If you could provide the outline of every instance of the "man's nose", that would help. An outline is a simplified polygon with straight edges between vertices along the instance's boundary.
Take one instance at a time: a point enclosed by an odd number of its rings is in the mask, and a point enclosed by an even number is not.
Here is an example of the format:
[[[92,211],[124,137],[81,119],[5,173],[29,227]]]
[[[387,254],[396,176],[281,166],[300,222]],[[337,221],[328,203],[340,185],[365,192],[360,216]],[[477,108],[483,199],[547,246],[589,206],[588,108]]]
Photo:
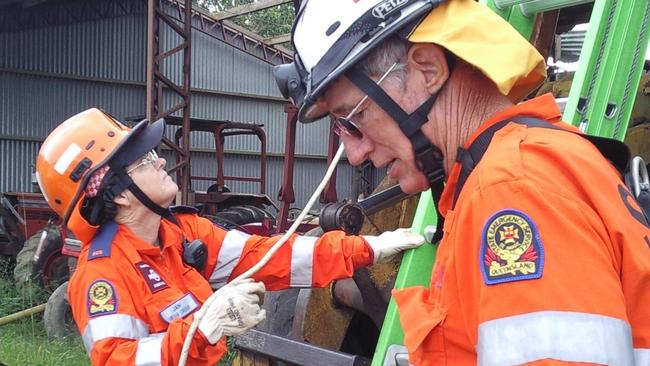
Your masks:
[[[350,164],[355,166],[360,165],[367,160],[369,155],[373,148],[373,143],[366,138],[359,139],[351,136],[344,136],[342,133],[341,140],[344,144],[346,155]]]

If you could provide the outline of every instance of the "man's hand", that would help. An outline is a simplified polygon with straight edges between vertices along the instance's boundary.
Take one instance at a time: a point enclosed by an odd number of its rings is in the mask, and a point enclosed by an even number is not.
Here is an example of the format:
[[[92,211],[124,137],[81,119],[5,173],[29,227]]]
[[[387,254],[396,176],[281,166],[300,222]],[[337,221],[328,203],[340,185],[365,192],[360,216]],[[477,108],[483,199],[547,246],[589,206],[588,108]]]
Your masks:
[[[260,282],[254,282],[251,278],[246,280],[234,282],[228,284],[211,295],[209,299],[217,297],[209,306],[203,306],[196,314],[204,314],[202,319],[198,326],[199,330],[203,333],[208,340],[210,344],[216,344],[221,337],[226,336],[238,335],[253,327],[265,319],[266,314],[265,310],[260,308],[261,299],[263,299],[265,288],[264,284]]]
[[[371,247],[374,253],[374,264],[389,262],[395,255],[404,250],[415,248],[423,244],[425,240],[423,236],[411,232],[410,229],[396,229],[398,230],[385,232],[378,236],[362,236],[368,243]]]

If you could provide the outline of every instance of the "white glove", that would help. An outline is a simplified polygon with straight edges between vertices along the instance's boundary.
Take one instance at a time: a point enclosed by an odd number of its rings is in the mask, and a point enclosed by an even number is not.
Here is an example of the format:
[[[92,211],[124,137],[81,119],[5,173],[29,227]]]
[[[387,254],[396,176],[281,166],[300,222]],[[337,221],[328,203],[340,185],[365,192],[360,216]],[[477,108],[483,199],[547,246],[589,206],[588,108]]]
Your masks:
[[[420,247],[424,243],[425,239],[422,235],[416,234],[411,232],[410,229],[396,229],[398,230],[385,232],[378,236],[361,236],[367,241],[374,253],[374,264],[389,262],[395,255],[404,250]]]
[[[204,314],[197,328],[205,335],[211,345],[216,344],[221,337],[226,336],[238,335],[253,327],[265,319],[266,314],[265,310],[260,308],[260,300],[264,298],[265,287],[263,283],[259,282],[255,282],[251,279],[247,279],[242,281],[232,282],[223,287],[211,295],[208,300],[217,297],[210,305],[204,306],[197,312],[195,316],[200,316],[200,314]]]

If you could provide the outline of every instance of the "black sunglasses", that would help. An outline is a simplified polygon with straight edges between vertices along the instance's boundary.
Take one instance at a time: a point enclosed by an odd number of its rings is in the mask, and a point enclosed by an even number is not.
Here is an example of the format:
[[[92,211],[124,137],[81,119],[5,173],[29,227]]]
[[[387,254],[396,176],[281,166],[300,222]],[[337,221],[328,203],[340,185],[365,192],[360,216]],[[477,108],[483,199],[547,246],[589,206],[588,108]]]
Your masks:
[[[352,121],[352,117],[356,114],[358,110],[368,97],[367,93],[356,105],[350,112],[346,117],[335,117],[335,122],[333,127],[335,132],[339,137],[342,133],[346,133],[358,139],[363,139],[363,134],[358,125]],[[388,68],[388,69],[380,78],[377,82],[377,85],[379,85],[397,65],[397,62]]]

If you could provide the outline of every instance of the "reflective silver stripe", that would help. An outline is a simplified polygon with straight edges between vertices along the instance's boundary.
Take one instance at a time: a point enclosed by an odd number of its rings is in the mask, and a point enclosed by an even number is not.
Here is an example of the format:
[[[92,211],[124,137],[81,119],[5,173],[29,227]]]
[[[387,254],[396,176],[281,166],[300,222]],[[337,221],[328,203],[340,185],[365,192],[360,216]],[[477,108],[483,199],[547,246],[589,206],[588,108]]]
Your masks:
[[[238,262],[242,254],[245,245],[250,236],[250,235],[237,230],[230,230],[226,234],[218,255],[217,264],[209,279],[210,284],[214,287],[220,287],[224,285],[230,276],[235,266]]]
[[[99,341],[106,338],[122,338],[135,340],[149,336],[148,326],[141,320],[125,314],[112,314],[110,315],[105,315],[90,319],[83,332],[82,337],[86,349],[89,355],[95,342]]]
[[[593,363],[611,365],[634,365],[631,331],[629,324],[619,319],[600,315],[574,312],[544,311],[531,313],[484,322],[478,328],[478,365],[484,366],[491,365],[505,366],[522,364],[538,360],[550,358],[561,361]]]
[[[312,283],[313,261],[314,247],[318,237],[301,236],[297,236],[294,240],[292,248],[291,268],[290,287],[311,287]]]
[[[138,366],[156,366],[161,365],[162,352],[161,348],[163,339],[166,333],[155,333],[145,338],[141,338],[138,343],[135,365]]]
[[[650,365],[650,349],[645,349],[635,348],[634,351],[635,363],[633,363],[637,366],[639,366]]]

